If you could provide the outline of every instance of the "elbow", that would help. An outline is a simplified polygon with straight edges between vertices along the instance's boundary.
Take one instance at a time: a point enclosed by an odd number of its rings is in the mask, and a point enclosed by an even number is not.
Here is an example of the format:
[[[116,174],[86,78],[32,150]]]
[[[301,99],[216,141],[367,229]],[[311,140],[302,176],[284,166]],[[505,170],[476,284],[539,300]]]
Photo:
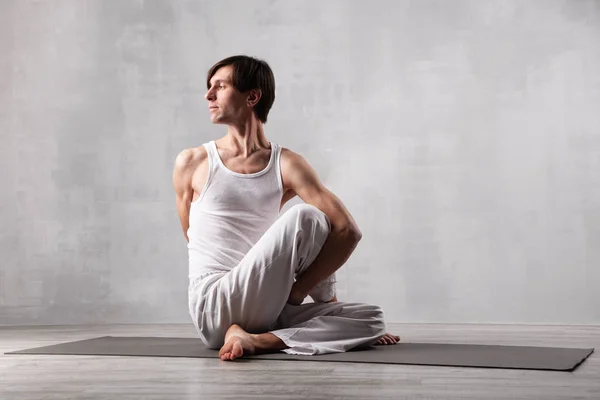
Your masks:
[[[362,233],[358,228],[358,227],[352,225],[348,225],[348,226],[341,227],[337,229],[335,229],[339,235],[345,238],[349,241],[351,241],[357,243],[362,239]]]

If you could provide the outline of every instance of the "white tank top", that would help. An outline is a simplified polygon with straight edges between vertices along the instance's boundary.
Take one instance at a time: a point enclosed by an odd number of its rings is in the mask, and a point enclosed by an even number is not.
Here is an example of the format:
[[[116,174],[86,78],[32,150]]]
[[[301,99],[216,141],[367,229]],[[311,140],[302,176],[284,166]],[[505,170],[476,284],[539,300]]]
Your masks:
[[[241,174],[228,169],[221,160],[214,141],[203,144],[208,154],[208,175],[205,186],[196,201],[192,202],[189,215],[188,243],[189,267],[189,277],[190,281],[208,274],[218,272],[227,272],[236,267],[245,255],[278,218],[283,191],[280,169],[281,146],[271,143],[271,154],[267,167],[260,172],[249,174]]]

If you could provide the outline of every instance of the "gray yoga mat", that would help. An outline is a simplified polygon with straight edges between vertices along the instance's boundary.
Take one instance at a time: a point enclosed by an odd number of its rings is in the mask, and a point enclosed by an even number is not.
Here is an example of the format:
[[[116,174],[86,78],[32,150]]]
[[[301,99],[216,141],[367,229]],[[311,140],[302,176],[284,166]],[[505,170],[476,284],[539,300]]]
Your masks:
[[[400,343],[394,345],[372,346],[341,353],[307,356],[288,355],[282,352],[248,356],[252,359],[322,361],[369,363],[402,364],[469,367],[572,371],[592,353],[594,349],[484,345],[422,343]],[[200,340],[195,338],[125,337],[104,336],[96,338],[10,352],[4,354],[43,354],[66,355],[137,356],[164,357],[218,358],[218,350],[207,349]]]

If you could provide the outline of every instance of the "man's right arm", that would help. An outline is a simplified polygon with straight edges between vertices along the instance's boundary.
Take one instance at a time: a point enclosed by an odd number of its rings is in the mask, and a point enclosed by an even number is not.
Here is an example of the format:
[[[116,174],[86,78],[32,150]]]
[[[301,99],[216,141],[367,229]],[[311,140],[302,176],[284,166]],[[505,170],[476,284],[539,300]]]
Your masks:
[[[189,226],[189,213],[193,195],[192,178],[194,171],[194,152],[190,149],[186,149],[181,151],[176,158],[173,173],[173,184],[176,195],[176,206],[185,238],[189,243],[189,239],[187,233]]]

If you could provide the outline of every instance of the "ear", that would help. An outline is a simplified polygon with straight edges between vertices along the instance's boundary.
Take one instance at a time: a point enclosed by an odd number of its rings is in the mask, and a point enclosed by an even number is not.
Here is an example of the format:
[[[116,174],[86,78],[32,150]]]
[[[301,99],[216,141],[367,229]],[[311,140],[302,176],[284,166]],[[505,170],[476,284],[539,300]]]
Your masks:
[[[247,101],[247,105],[252,107],[256,105],[259,101],[262,95],[262,93],[260,89],[254,89],[250,90],[249,95]]]

